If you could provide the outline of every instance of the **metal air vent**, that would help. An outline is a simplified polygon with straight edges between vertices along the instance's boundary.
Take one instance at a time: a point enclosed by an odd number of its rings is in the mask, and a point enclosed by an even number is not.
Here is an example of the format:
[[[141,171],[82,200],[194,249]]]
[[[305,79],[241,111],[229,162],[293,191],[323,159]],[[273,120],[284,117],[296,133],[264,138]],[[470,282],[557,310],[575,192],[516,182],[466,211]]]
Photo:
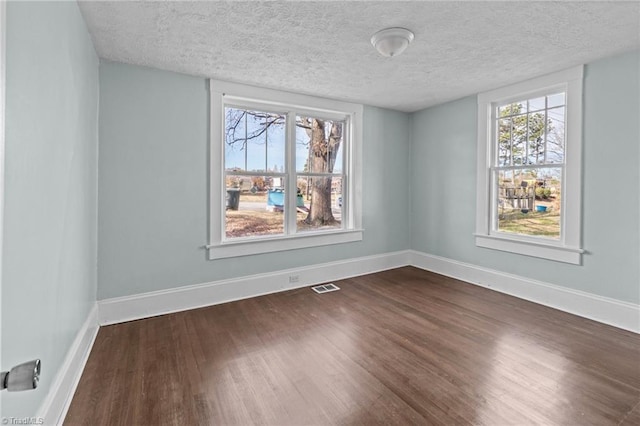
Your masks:
[[[341,289],[334,284],[332,283],[328,284],[321,285],[315,286],[310,288],[314,291],[319,294],[340,290]]]

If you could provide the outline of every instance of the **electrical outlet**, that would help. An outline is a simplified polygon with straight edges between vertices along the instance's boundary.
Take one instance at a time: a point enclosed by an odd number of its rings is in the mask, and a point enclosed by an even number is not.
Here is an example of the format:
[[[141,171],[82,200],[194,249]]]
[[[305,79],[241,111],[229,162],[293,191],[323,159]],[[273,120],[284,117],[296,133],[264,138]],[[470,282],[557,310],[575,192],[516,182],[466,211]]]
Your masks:
[[[299,275],[293,275],[289,276],[289,283],[298,283],[299,281]]]

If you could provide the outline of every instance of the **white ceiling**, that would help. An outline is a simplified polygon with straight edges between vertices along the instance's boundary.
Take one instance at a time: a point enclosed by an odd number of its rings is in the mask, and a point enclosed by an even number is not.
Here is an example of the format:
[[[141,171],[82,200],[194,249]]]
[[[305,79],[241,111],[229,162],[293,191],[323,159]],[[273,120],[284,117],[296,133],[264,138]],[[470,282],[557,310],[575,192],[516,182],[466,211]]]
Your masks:
[[[640,47],[640,2],[452,2],[328,1],[308,2],[179,2],[81,1],[80,6],[99,56],[109,60],[351,101],[405,111],[412,111]],[[415,32],[415,40],[401,56],[390,58],[381,57],[370,44],[370,38],[376,31],[391,26],[405,27]]]

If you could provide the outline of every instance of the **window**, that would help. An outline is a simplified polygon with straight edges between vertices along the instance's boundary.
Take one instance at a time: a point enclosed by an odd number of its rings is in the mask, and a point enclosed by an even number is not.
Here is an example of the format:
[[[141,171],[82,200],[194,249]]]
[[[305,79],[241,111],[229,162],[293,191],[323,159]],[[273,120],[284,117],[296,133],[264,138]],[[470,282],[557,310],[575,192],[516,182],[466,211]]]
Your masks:
[[[476,242],[478,246],[576,264],[581,262],[580,234],[581,224],[581,133],[583,68],[579,67],[478,95],[478,157]]]
[[[361,240],[361,140],[362,106],[343,102],[211,80],[210,242],[208,246],[210,259],[245,255],[348,242]]]

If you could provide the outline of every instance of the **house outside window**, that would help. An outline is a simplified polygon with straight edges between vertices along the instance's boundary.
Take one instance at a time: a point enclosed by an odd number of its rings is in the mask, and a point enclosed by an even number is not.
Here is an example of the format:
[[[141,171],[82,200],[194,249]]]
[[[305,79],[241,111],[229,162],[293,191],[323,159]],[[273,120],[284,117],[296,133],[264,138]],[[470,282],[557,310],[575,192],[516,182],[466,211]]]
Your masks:
[[[478,246],[576,264],[581,262],[580,222],[581,218],[581,133],[583,68],[578,67],[478,95],[478,157],[476,242]]]
[[[361,148],[362,106],[354,104],[242,85],[211,80],[211,164],[210,235],[209,254],[211,259],[341,243],[361,240]]]

